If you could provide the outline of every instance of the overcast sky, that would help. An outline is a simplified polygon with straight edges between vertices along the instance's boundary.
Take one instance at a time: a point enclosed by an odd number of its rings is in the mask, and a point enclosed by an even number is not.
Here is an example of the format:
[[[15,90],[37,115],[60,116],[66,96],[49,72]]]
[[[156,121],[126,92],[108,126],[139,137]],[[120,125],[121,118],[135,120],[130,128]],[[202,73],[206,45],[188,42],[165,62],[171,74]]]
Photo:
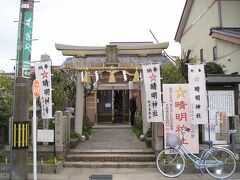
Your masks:
[[[185,0],[41,0],[40,3],[35,3],[34,9],[33,30],[33,39],[39,39],[32,42],[32,61],[36,61],[40,59],[41,54],[46,53],[50,55],[54,65],[59,65],[63,63],[66,58],[60,52],[55,49],[55,43],[59,43],[72,45],[93,46],[104,46],[112,42],[120,41],[125,42],[152,41],[156,43],[149,30],[150,28],[160,43],[169,41],[170,45],[167,51],[170,55],[176,55],[180,56],[180,45],[174,42],[174,38],[185,2]],[[0,33],[0,69],[11,73],[16,62],[10,60],[16,58],[17,33],[18,23],[13,22],[18,19],[19,14],[20,0],[0,0],[0,20],[1,24]]]

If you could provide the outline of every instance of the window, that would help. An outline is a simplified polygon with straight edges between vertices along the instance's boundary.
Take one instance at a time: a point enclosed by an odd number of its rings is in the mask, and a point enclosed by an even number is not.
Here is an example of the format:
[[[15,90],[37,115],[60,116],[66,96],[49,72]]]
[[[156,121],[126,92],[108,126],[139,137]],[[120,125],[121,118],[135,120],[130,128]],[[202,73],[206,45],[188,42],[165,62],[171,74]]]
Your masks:
[[[217,60],[217,47],[215,45],[213,48],[213,59],[214,61]]]
[[[200,62],[203,63],[204,62],[203,55],[203,49],[200,49]]]

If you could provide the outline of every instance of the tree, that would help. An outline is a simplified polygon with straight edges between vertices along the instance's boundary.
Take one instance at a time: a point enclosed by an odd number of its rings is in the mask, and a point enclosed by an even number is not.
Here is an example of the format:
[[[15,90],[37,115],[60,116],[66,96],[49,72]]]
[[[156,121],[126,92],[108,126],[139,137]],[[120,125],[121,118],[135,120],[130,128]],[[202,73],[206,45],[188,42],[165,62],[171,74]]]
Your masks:
[[[9,119],[11,116],[12,111],[13,93],[13,79],[9,76],[5,75],[4,73],[0,73],[0,133],[0,141],[1,143],[5,143],[7,139],[8,125]]]
[[[183,78],[185,79],[185,82],[188,82],[188,68],[187,63],[194,64],[198,63],[197,62],[197,59],[193,58],[183,59],[178,58],[176,61],[176,67],[178,67],[176,71],[181,73]],[[224,74],[223,67],[220,65],[214,62],[207,62],[204,67],[205,69],[205,74]],[[171,69],[173,65],[173,64],[168,68],[171,72],[171,70],[174,71],[168,74],[169,75],[170,75],[175,72],[175,69]],[[169,78],[168,75],[167,78]]]
[[[53,109],[53,113],[58,110],[63,111],[64,111],[66,107],[75,107],[75,103],[76,85],[76,81],[73,77],[75,77],[71,74],[61,70],[52,70],[51,74],[52,73],[53,74],[52,79],[52,90],[53,88],[52,95]],[[34,73],[31,76],[31,81],[32,81],[36,78]],[[32,91],[30,94],[31,98],[30,99],[30,104],[32,104]],[[38,101],[39,106],[41,106],[40,101]]]
[[[178,65],[174,65],[174,64],[170,62],[165,64],[162,67],[161,71],[163,79],[162,82],[165,83],[184,83],[184,78],[182,74],[181,70]]]
[[[208,74],[224,74],[223,67],[220,65],[214,62],[208,62],[207,64],[206,62],[205,69],[205,73]]]
[[[58,110],[65,111],[63,110],[67,107],[75,107],[75,103],[76,87],[76,82],[75,80],[71,78],[71,75],[64,71],[54,70],[52,72],[53,76],[52,77],[52,87],[54,90],[52,91],[53,97],[53,101],[54,105],[53,108],[53,112],[57,111]]]

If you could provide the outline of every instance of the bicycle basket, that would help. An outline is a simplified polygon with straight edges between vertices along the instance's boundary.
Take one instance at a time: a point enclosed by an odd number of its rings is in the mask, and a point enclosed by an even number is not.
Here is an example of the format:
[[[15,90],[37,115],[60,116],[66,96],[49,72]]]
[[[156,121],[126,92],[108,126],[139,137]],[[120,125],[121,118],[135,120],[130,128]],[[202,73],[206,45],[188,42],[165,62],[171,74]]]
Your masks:
[[[166,136],[166,146],[169,147],[174,148],[179,144],[180,138],[178,135],[174,134],[167,133]]]

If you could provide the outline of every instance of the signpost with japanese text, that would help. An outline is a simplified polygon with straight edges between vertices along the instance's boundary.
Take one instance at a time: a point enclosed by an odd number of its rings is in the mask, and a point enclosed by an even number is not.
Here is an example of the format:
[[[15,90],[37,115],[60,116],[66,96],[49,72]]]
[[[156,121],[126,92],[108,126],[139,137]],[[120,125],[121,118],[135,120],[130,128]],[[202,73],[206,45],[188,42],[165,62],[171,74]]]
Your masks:
[[[17,125],[22,129],[27,129],[26,126],[28,127],[28,123],[25,123],[29,121],[29,93],[30,89],[29,86],[30,70],[31,54],[32,34],[33,14],[34,0],[20,0],[20,8],[18,24],[17,46],[16,59],[15,77],[14,92],[13,119],[13,124]],[[10,162],[11,160],[9,171],[10,172],[9,177],[11,179],[28,179],[28,148],[23,148],[15,149],[11,143]],[[23,135],[27,137],[25,138],[27,139],[21,138],[27,145],[29,140],[28,129],[26,135],[22,130]],[[14,131],[14,127],[11,127],[13,133]],[[13,137],[12,143],[14,140],[14,135]],[[20,129],[19,127],[19,133]]]
[[[32,39],[32,34],[33,14],[33,2],[29,1],[30,2],[24,2],[24,0],[21,4],[21,7],[19,7],[23,10],[20,12],[19,21],[18,31],[17,46],[16,68],[16,74],[26,78],[30,78],[30,63],[31,59]]]

